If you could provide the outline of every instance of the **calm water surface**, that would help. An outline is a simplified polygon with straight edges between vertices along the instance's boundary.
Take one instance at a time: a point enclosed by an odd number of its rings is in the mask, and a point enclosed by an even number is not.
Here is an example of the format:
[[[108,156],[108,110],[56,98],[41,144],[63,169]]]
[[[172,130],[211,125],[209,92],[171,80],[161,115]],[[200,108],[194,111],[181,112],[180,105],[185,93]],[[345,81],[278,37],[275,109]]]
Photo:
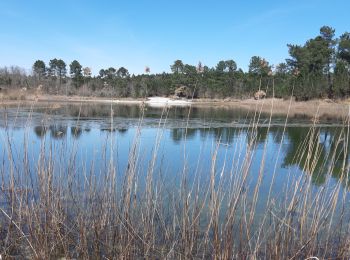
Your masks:
[[[298,115],[288,120],[287,126],[284,130],[285,116],[274,116],[268,128],[269,115],[265,114],[258,115],[250,110],[213,107],[206,108],[192,107],[189,114],[189,107],[173,107],[167,110],[160,108],[146,107],[144,111],[137,105],[118,105],[88,104],[81,105],[44,103],[34,106],[14,106],[0,109],[0,134],[1,142],[0,159],[2,163],[2,178],[6,180],[6,172],[11,171],[11,167],[30,174],[36,171],[40,151],[47,150],[46,156],[52,156],[61,167],[58,171],[73,170],[78,178],[82,178],[85,172],[94,172],[98,177],[108,170],[111,157],[118,176],[122,176],[128,168],[128,158],[136,154],[139,163],[138,170],[142,177],[150,166],[151,159],[155,150],[157,155],[155,162],[155,175],[164,179],[164,184],[174,188],[180,181],[181,172],[187,171],[190,181],[196,173],[200,175],[203,182],[208,181],[213,155],[217,152],[215,170],[221,175],[229,174],[237,168],[242,166],[243,158],[252,139],[256,140],[251,147],[252,162],[249,168],[248,186],[256,183],[259,171],[264,159],[260,201],[262,206],[272,184],[272,194],[277,195],[288,190],[288,181],[310,174],[310,168],[314,168],[312,176],[312,184],[316,191],[322,184],[334,185],[339,179],[344,160],[349,161],[345,152],[347,147],[337,147],[336,143],[343,129],[341,121],[322,117],[318,127],[311,129],[311,119],[304,115]],[[130,150],[139,131],[140,144],[136,151]],[[305,144],[305,140],[313,141],[314,146],[301,148]],[[259,124],[255,131],[251,130],[253,122]],[[325,174],[331,165],[333,169],[330,175]],[[337,150],[335,158],[330,157],[334,150]],[[309,151],[308,156],[301,151]]]

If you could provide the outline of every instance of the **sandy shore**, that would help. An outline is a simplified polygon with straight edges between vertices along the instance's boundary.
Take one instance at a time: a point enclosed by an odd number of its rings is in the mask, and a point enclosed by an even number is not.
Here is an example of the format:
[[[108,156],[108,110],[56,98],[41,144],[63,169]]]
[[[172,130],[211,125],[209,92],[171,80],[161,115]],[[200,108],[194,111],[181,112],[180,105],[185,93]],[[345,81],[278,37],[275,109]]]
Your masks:
[[[285,115],[289,114],[290,116],[301,115],[306,115],[312,117],[316,115],[320,117],[330,117],[343,118],[350,117],[350,100],[331,100],[327,99],[323,100],[299,101],[279,99],[273,98],[275,99],[270,98],[268,99],[259,100],[249,99],[242,100],[224,101],[219,101],[215,102],[202,100],[195,104],[199,106],[208,105],[212,105],[226,107],[235,107],[244,108],[248,110],[260,111],[265,113],[269,113],[272,111],[273,114],[278,114]]]
[[[243,100],[235,99],[196,99],[191,102],[175,102],[169,105],[183,105],[183,103],[196,107],[210,107],[241,108],[249,110],[260,111],[266,113],[280,114],[284,115],[288,114],[292,116],[297,114],[311,116],[319,115],[317,116],[340,117],[350,117],[350,100],[331,100],[327,99],[323,100],[301,101],[288,100],[272,98],[259,100],[255,100],[252,98]],[[29,103],[28,104],[48,102],[59,103],[64,103],[68,102],[75,103],[98,103],[133,104],[140,104],[145,103],[151,105],[146,99],[116,98],[111,99],[109,98],[89,97],[48,95],[42,95],[38,96],[27,96],[25,100],[0,100],[0,106],[14,105],[24,103],[22,104]],[[161,98],[160,99],[165,100],[165,98]],[[168,105],[170,103],[163,103]]]

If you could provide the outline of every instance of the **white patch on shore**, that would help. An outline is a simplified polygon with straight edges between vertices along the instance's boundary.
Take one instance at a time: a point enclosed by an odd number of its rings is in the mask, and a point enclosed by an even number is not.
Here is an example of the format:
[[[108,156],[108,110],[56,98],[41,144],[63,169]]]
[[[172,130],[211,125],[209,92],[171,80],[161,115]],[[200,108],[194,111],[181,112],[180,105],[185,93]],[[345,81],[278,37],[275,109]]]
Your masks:
[[[165,106],[167,105],[172,106],[187,106],[191,104],[191,101],[189,100],[176,100],[164,97],[150,97],[144,102],[147,104],[151,106]]]

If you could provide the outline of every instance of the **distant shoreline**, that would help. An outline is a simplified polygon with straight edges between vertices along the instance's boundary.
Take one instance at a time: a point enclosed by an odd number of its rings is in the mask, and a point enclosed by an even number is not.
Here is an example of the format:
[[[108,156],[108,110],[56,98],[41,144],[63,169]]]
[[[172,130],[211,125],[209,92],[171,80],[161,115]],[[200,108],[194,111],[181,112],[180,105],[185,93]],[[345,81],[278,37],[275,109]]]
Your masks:
[[[193,107],[211,107],[240,108],[248,110],[260,111],[266,113],[270,113],[272,109],[273,114],[284,115],[288,114],[292,116],[296,114],[304,115],[312,117],[316,115],[320,116],[326,116],[340,118],[345,118],[350,117],[350,100],[336,100],[322,99],[306,101],[299,101],[271,98],[256,100],[252,98],[244,99],[235,99],[228,98],[224,99],[195,99],[189,104]],[[117,104],[134,105],[146,103],[146,99],[118,98],[85,97],[77,96],[44,95],[33,96],[29,95],[23,100],[12,100],[4,99],[0,100],[0,107],[11,105],[45,103],[45,102],[56,103],[86,103]],[[178,104],[169,104],[172,106],[176,106]]]

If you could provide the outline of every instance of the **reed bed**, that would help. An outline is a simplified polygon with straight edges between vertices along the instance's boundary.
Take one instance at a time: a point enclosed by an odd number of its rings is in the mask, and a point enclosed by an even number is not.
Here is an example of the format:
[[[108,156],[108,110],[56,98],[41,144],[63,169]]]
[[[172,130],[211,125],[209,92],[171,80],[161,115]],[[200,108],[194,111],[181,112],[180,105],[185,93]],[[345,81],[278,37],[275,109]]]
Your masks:
[[[23,150],[19,152],[13,148],[11,131],[6,131],[1,138],[3,152],[7,155],[0,167],[1,180],[0,199],[0,256],[5,259],[209,259],[350,259],[350,220],[348,187],[349,173],[348,149],[349,137],[349,119],[345,120],[340,134],[332,140],[332,149],[327,153],[325,161],[321,161],[318,155],[322,152],[318,140],[320,134],[317,127],[317,114],[305,140],[298,148],[298,155],[294,159],[303,165],[304,174],[296,177],[291,173],[287,176],[283,192],[276,194],[272,193],[277,173],[277,159],[273,172],[267,173],[273,176],[268,195],[260,193],[267,156],[267,139],[263,145],[263,156],[259,157],[260,169],[252,174],[251,167],[257,158],[254,152],[259,140],[257,123],[261,114],[260,102],[253,119],[247,120],[247,128],[237,128],[238,132],[246,133],[248,141],[242,141],[236,145],[234,150],[226,153],[225,160],[217,160],[218,150],[226,145],[219,139],[213,144],[210,168],[200,168],[201,160],[199,154],[195,169],[189,167],[185,140],[182,158],[173,158],[182,164],[179,180],[170,187],[164,184],[163,178],[166,167],[162,167],[160,147],[166,127],[169,108],[164,108],[157,130],[157,134],[150,158],[145,169],[140,148],[140,138],[143,128],[143,112],[141,112],[134,139],[130,146],[127,167],[124,172],[119,171],[114,148],[116,144],[112,134],[101,146],[102,160],[96,161],[91,157],[91,165],[77,160],[77,146],[68,151],[64,144],[58,148],[52,141],[42,140],[39,156],[33,158],[27,136],[23,135]],[[326,173],[326,181],[316,190],[312,184],[312,176],[321,170]],[[335,185],[331,177],[335,163],[342,163],[340,177]],[[278,158],[283,146],[284,139],[282,136],[276,154]],[[257,205],[264,204],[264,210],[257,215]],[[111,106],[111,132],[113,129],[113,107]],[[258,176],[251,186],[251,175]],[[267,132],[271,126],[272,107]],[[30,161],[35,161],[35,167],[30,167]],[[289,123],[286,116],[284,131]],[[95,171],[97,164],[99,171]]]

